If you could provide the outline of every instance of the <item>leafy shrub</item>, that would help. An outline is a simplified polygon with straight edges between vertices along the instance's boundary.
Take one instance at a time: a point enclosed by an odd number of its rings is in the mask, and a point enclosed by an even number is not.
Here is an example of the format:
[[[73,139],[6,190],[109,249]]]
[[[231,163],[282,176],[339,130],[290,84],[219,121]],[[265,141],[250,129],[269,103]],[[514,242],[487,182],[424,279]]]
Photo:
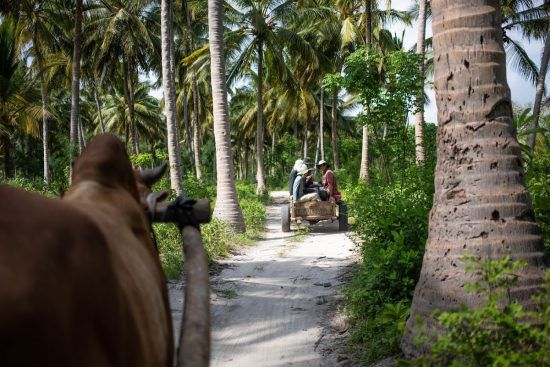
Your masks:
[[[210,260],[220,257],[224,257],[229,255],[234,246],[231,240],[233,234],[230,230],[230,225],[226,222],[214,218],[210,223],[201,226],[201,234],[208,258]]]
[[[216,196],[216,187],[208,184],[204,182],[199,181],[194,174],[188,173],[183,181],[183,186],[184,194],[185,198],[200,199],[214,199]]]
[[[508,256],[500,260],[484,260],[477,263],[472,256],[466,256],[462,259],[467,262],[466,272],[476,272],[480,280],[472,284],[466,283],[467,290],[487,297],[483,306],[472,310],[464,306],[459,311],[439,313],[437,320],[445,332],[431,340],[421,335],[416,341],[421,345],[431,345],[431,351],[428,355],[409,362],[402,361],[401,365],[429,367],[427,366],[550,366],[550,284],[550,271],[546,277],[546,289],[534,299],[538,304],[538,310],[534,312],[525,311],[516,301],[508,302],[506,298],[506,288],[517,281],[516,270],[525,265],[523,261],[511,261]]]
[[[391,186],[372,183],[366,185],[361,184],[343,193],[349,206],[349,215],[355,218],[355,231],[361,238],[362,265],[344,292],[347,303],[347,308],[353,327],[351,342],[359,343],[366,348],[366,362],[373,361],[397,351],[403,331],[399,326],[404,322],[420,272],[424,247],[428,232],[428,214],[432,204],[433,182],[431,174],[426,170],[412,168],[404,176],[405,180]],[[391,322],[387,322],[391,310],[396,308],[400,310],[392,314],[397,315]]]
[[[550,254],[550,149],[546,149],[540,152],[537,152],[529,163],[526,174],[526,180],[535,213],[536,219],[542,230],[544,237],[544,242],[547,254]]]
[[[260,235],[263,230],[265,226],[266,210],[264,205],[258,200],[245,199],[241,199],[240,204],[243,214],[245,221],[246,231],[248,235],[256,237]]]
[[[158,248],[160,260],[165,274],[168,279],[173,279],[178,277],[183,266],[184,261],[182,247],[181,236],[176,226],[171,224],[161,223],[154,223],[153,227]]]
[[[45,184],[43,180],[39,178],[34,179],[18,176],[5,181],[0,180],[0,182],[11,186],[18,187],[27,191],[39,193],[49,197],[59,197],[60,193],[65,190],[63,183],[57,182],[52,182],[49,186]]]

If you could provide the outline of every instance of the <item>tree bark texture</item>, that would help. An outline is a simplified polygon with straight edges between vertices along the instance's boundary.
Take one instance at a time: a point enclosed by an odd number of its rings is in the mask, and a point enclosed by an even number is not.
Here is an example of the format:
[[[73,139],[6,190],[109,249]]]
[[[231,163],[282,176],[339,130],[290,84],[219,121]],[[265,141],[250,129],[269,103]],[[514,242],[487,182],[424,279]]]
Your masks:
[[[258,78],[257,105],[258,105],[257,112],[256,151],[257,170],[256,172],[257,188],[256,193],[259,195],[266,193],[263,155],[263,150],[264,146],[263,142],[264,138],[263,109],[263,102],[262,98],[263,94],[263,45],[260,40],[257,45],[258,49],[258,68],[257,72]]]
[[[196,177],[200,180],[202,179],[201,158],[201,125],[199,119],[199,109],[198,90],[197,83],[195,79],[193,79],[192,84],[193,89],[192,92],[194,110],[193,127],[194,158]]]
[[[541,59],[541,63],[539,75],[537,82],[536,89],[535,99],[533,109],[533,113],[535,117],[532,121],[530,127],[532,130],[538,127],[539,116],[541,109],[542,98],[544,94],[545,84],[545,79],[548,68],[548,65],[550,57],[550,35],[547,35]],[[530,133],[528,139],[528,144],[531,149],[535,149],[536,137],[536,133]]]
[[[182,193],[181,180],[181,169],[178,158],[179,150],[178,148],[179,140],[177,133],[177,123],[175,89],[175,84],[172,63],[174,46],[172,46],[173,40],[172,36],[173,34],[172,30],[173,26],[170,15],[172,11],[172,0],[161,0],[161,45],[162,67],[162,81],[165,103],[164,110],[166,117],[168,154],[169,158],[171,187],[178,195]]]
[[[323,86],[321,86],[320,95],[320,107],[319,111],[320,115],[319,139],[320,151],[321,159],[325,161],[324,146],[324,141],[323,137],[324,127],[324,90]]]
[[[130,120],[129,123],[129,132],[132,150],[132,154],[139,154],[139,147],[135,122],[134,100],[133,95],[133,85],[131,68],[130,66],[131,60],[129,60],[127,56],[123,56],[124,82],[124,89],[126,102],[127,102]]]
[[[419,0],[418,3],[419,8],[417,42],[417,49],[416,51],[420,58],[419,65],[419,74],[421,77],[422,83],[422,87],[418,94],[416,99],[417,111],[415,115],[415,155],[417,164],[421,164],[425,161],[424,142],[424,101],[424,83],[425,65],[424,61],[425,51],[425,41],[426,19],[426,0]]]
[[[365,43],[367,47],[371,45],[372,41],[372,0],[365,0]]]
[[[33,33],[33,44],[35,49],[37,61],[39,69],[40,77],[41,98],[42,110],[42,127],[43,149],[43,178],[44,182],[48,185],[51,181],[49,169],[49,130],[47,112],[47,98],[46,83],[45,78],[43,74],[44,67],[43,66],[43,57],[38,40],[36,33]]]
[[[241,232],[245,231],[244,219],[238,201],[234,177],[233,158],[232,153],[226,85],[222,14],[223,0],[208,0],[208,22],[210,46],[211,70],[211,79],[214,125],[214,133],[216,149],[217,198],[214,210],[214,217],[227,221],[233,225],[235,230]]]
[[[81,39],[82,19],[82,0],[76,0],[75,19],[75,30],[73,46],[72,75],[71,107],[70,124],[70,133],[71,159],[75,158],[78,152],[79,133],[78,129],[80,110],[79,100],[80,98],[80,67],[82,43]]]
[[[419,332],[415,327],[417,317],[424,318],[428,334],[438,327],[429,315],[435,310],[447,311],[460,308],[461,303],[474,308],[484,301],[479,295],[467,293],[463,283],[476,279],[467,273],[459,258],[467,252],[477,259],[496,259],[509,255],[513,260],[525,259],[529,264],[520,270],[518,283],[508,289],[508,294],[529,310],[534,305],[531,297],[543,285],[543,237],[535,220],[521,165],[521,150],[516,138],[512,118],[512,102],[506,78],[506,63],[501,30],[500,8],[498,0],[432,0],[436,103],[438,108],[438,144],[434,202],[429,219],[429,232],[420,277],[415,289],[410,318],[407,325],[412,334],[407,333],[401,346],[406,354],[418,354],[412,343],[413,336]]]
[[[332,102],[332,118],[331,125],[332,123],[331,130],[331,139],[333,151],[333,159],[334,169],[336,170],[340,168],[339,163],[339,158],[337,142],[337,108],[338,92],[336,89],[333,91]]]
[[[360,180],[364,181],[368,181],[369,177],[369,164],[368,147],[369,143],[368,139],[368,128],[365,124],[362,129],[362,152],[361,157],[360,172],[359,176]]]
[[[43,148],[43,179],[45,184],[49,185],[51,180],[50,176],[49,163],[49,130],[47,112],[47,98],[46,85],[45,78],[41,72],[40,79],[41,96],[42,110],[42,126]],[[43,71],[42,67],[39,68]],[[41,64],[41,62],[38,63]]]
[[[361,159],[359,176],[360,180],[364,181],[368,181],[369,177],[369,170],[368,141],[368,127],[365,125],[362,130],[362,155]],[[365,0],[365,17],[366,21],[365,28],[365,43],[367,47],[367,53],[370,46],[371,48],[372,38],[372,7],[371,0]],[[368,108],[365,108],[365,113],[369,114],[368,113]]]

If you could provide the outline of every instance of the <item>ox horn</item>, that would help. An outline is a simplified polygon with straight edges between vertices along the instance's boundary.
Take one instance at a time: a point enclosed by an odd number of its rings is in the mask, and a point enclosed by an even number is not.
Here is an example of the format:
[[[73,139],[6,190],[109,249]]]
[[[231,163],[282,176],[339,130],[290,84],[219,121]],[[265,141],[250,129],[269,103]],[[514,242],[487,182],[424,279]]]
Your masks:
[[[167,163],[165,162],[160,165],[151,169],[138,170],[139,176],[145,185],[150,188],[165,174],[167,167]]]

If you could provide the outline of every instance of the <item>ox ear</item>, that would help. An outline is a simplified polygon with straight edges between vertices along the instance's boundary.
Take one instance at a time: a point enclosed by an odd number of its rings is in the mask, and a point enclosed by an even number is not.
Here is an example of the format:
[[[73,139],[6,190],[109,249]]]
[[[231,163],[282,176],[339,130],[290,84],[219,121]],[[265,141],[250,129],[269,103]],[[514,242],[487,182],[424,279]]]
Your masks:
[[[150,188],[165,174],[167,168],[167,164],[166,162],[152,169],[138,170],[139,176],[142,181],[146,186]]]

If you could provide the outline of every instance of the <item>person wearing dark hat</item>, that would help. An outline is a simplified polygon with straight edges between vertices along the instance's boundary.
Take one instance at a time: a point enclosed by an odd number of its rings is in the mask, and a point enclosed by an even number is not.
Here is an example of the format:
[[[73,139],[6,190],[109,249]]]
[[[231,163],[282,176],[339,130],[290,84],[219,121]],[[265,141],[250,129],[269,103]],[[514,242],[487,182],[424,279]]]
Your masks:
[[[328,168],[330,168],[328,164],[325,160],[320,160],[317,165],[317,166],[321,171],[323,175],[322,182],[323,189],[320,190],[320,196],[322,200],[335,201],[337,202],[340,201],[342,196],[338,190],[336,179],[333,171]]]

